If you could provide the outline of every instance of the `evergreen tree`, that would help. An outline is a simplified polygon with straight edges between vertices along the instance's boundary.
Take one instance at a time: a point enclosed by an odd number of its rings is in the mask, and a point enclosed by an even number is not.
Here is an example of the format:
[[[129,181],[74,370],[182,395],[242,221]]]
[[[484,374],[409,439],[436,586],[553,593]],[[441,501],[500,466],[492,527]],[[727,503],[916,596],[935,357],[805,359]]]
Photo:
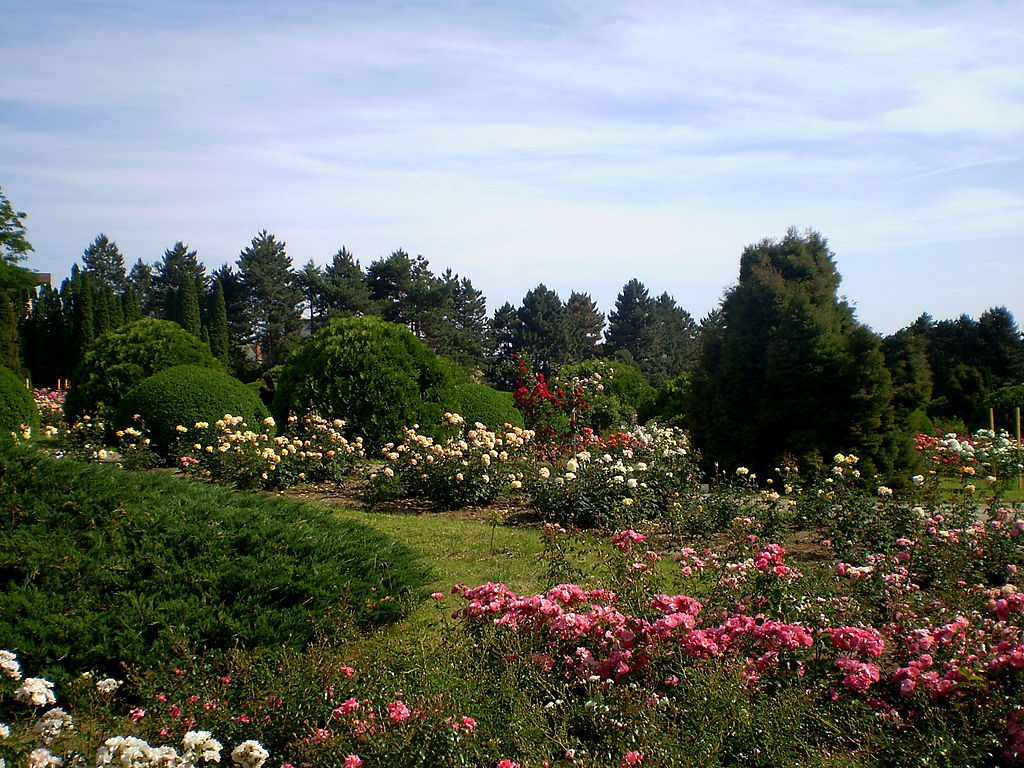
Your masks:
[[[71,329],[71,346],[72,356],[70,369],[82,359],[86,349],[96,337],[94,317],[95,290],[88,273],[80,271],[74,264],[69,286],[69,301],[64,303],[70,313],[68,325]]]
[[[224,363],[228,363],[229,341],[228,321],[225,298],[223,287],[220,279],[214,279],[213,290],[210,296],[209,317],[208,327],[209,331],[210,348],[213,355]]]
[[[312,334],[321,326],[326,313],[324,300],[325,274],[311,258],[296,275],[296,285],[303,295],[303,311],[309,310],[309,330]]]
[[[652,301],[645,286],[635,278],[626,283],[616,299],[615,308],[609,315],[609,323],[605,344],[606,354],[613,355],[621,350],[628,353],[627,359],[634,362],[643,369],[641,362],[648,356],[652,340]]]
[[[21,364],[19,352],[19,338],[17,317],[5,291],[0,291],[0,366],[6,367],[19,374],[21,370]]]
[[[568,345],[566,315],[565,307],[557,293],[549,289],[542,283],[527,293],[517,313],[518,319],[514,343],[515,350],[529,357],[536,371],[547,376],[553,375],[561,364],[567,360],[566,353]]]
[[[153,268],[139,259],[133,266],[127,277],[128,286],[132,288],[137,298],[138,312],[142,317],[155,317],[157,313],[157,294],[154,288]],[[126,316],[136,314],[126,310]],[[160,296],[161,302],[164,297]]]
[[[133,287],[129,276],[129,283],[121,297],[122,314],[124,319],[125,324],[141,319],[142,314],[138,295]]]
[[[767,472],[791,455],[809,465],[828,460],[836,452],[854,451],[865,460],[861,471],[891,467],[895,452],[890,376],[886,371],[878,337],[856,321],[849,305],[836,297],[840,278],[825,239],[812,231],[803,236],[791,229],[782,241],[766,240],[746,248],[741,258],[739,282],[723,298],[721,329],[706,342],[690,391],[686,422],[706,459],[729,472],[741,465]]]
[[[506,365],[513,353],[517,352],[516,344],[518,339],[520,323],[516,309],[510,302],[506,302],[495,311],[490,323],[491,331],[491,343],[489,353],[489,361],[490,365],[488,377],[496,386],[502,389],[511,389],[514,382],[505,378]]]
[[[253,344],[259,364],[275,363],[277,348],[286,337],[298,331],[301,321],[298,306],[302,297],[296,286],[291,259],[287,254],[285,243],[276,241],[274,236],[263,229],[252,241],[249,247],[242,251],[237,262],[244,295],[244,314],[249,324],[249,341]]]
[[[88,285],[87,289],[92,295],[94,336],[98,337],[108,332],[112,328],[110,312],[110,304],[108,301],[107,286],[97,287],[94,282]]]
[[[178,311],[178,316],[174,318],[183,329],[197,336],[201,334],[201,326],[200,307],[195,285],[193,281],[186,279],[176,291],[177,297],[176,303]]]
[[[245,293],[240,277],[229,264],[225,264],[213,273],[213,280],[220,283],[223,290],[228,329],[228,353],[229,367],[241,375],[246,367],[244,348],[248,343],[249,328],[245,310]]]
[[[448,268],[440,277],[437,292],[441,299],[439,308],[434,317],[427,343],[437,353],[457,362],[469,372],[480,371],[484,361],[489,327],[486,311],[486,301],[482,293],[474,288],[470,280],[452,273]]]
[[[580,361],[596,357],[599,353],[605,321],[604,314],[600,312],[596,304],[587,293],[573,291],[565,304],[565,314],[567,343],[566,356],[569,361]]]
[[[93,277],[94,283],[97,287],[107,286],[115,293],[121,293],[127,282],[124,260],[115,242],[108,239],[106,235],[101,233],[95,239],[84,251],[82,257],[82,263],[85,271]]]
[[[672,297],[666,291],[650,305],[651,326],[649,335],[650,341],[648,348],[641,352],[642,357],[638,362],[647,380],[655,387],[659,387],[683,373],[692,371],[696,365],[699,352],[699,328],[689,313],[677,305]]]
[[[324,271],[323,296],[325,311],[328,318],[373,314],[375,308],[365,276],[358,262],[343,246],[335,255]]]

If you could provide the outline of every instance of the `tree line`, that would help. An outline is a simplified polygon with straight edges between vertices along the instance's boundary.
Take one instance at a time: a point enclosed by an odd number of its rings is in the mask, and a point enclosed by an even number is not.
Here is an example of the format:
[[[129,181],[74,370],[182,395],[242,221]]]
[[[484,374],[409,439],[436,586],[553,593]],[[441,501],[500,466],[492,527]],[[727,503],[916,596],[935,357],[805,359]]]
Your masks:
[[[1024,339],[1009,309],[996,306],[979,316],[937,321],[926,313],[907,327],[883,338],[858,321],[848,303],[837,296],[840,277],[824,236],[792,229],[781,239],[767,239],[743,249],[737,283],[726,291],[718,307],[698,322],[666,292],[653,296],[637,278],[626,282],[606,318],[588,293],[573,290],[565,300],[542,283],[526,293],[518,306],[508,301],[489,315],[484,294],[450,268],[436,274],[427,258],[397,250],[365,266],[343,246],[323,268],[311,261],[296,269],[284,243],[266,231],[259,232],[232,263],[208,271],[195,250],[177,241],[152,265],[139,260],[128,269],[116,243],[100,233],[59,287],[30,289],[18,264],[31,251],[21,219],[0,192],[0,289],[18,300],[0,302],[0,360],[46,387],[68,377],[91,340],[110,329],[146,316],[169,320],[202,338],[235,375],[251,381],[281,362],[308,335],[336,316],[375,315],[404,326],[437,352],[457,362],[477,378],[508,389],[502,374],[511,353],[529,358],[535,370],[550,377],[567,365],[598,357],[634,366],[659,393],[657,417],[684,425],[707,456],[724,466],[747,464],[765,468],[791,457],[827,457],[830,451],[857,448],[883,469],[907,462],[906,436],[941,424],[960,429],[986,427],[988,407],[999,405],[1004,427],[1011,406],[1024,402]],[[31,295],[28,312],[14,312]]]

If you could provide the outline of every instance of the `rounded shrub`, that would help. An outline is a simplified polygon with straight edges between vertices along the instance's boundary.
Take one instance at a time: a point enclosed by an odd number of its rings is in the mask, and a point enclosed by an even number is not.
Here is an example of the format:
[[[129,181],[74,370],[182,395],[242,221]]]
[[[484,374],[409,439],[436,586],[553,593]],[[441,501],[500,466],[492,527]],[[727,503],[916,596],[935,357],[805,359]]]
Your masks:
[[[459,410],[458,385],[468,379],[457,365],[438,356],[405,328],[373,317],[353,317],[332,320],[284,361],[275,380],[274,416],[281,421],[291,412],[301,417],[313,410],[324,417],[344,419],[352,437],[362,437],[367,447],[377,447],[388,441],[400,440],[402,427],[419,424],[422,432],[438,432],[444,412]]]
[[[23,424],[33,427],[37,427],[39,423],[39,413],[32,395],[18,375],[6,367],[0,366],[0,432],[5,433],[15,431]]]
[[[118,408],[117,421],[121,426],[130,425],[133,415],[138,414],[147,428],[154,450],[166,458],[177,439],[176,427],[180,424],[190,429],[197,421],[213,422],[227,414],[243,417],[248,425],[255,428],[269,413],[256,391],[232,376],[213,369],[192,365],[181,365],[165,369],[142,381],[123,398]]]
[[[164,369],[187,364],[220,370],[224,367],[210,352],[208,345],[173,322],[148,318],[131,323],[101,335],[88,347],[83,360],[74,370],[65,406],[65,417],[70,424],[84,414],[97,412],[103,407],[114,413],[123,396],[143,380]]]
[[[469,425],[479,421],[493,430],[500,431],[505,422],[518,427],[524,426],[523,415],[515,408],[511,393],[497,390],[484,384],[470,380],[457,385],[459,405],[459,413]]]

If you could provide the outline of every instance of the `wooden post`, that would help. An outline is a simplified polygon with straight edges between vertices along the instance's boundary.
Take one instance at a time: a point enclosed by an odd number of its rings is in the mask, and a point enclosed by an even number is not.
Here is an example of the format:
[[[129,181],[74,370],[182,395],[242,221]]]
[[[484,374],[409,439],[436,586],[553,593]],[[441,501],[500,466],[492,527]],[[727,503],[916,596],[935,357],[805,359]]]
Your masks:
[[[994,412],[994,408],[990,407],[989,411],[990,421],[990,430],[994,435],[995,431]]]

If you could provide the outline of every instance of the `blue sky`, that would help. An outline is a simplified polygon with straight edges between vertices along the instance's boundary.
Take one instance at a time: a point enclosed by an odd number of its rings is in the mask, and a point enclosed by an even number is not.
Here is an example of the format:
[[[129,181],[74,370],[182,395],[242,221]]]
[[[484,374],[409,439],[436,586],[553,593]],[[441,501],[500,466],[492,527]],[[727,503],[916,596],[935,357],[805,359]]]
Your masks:
[[[62,279],[98,232],[117,241],[127,261],[155,262],[178,239],[190,244],[210,269],[233,262],[256,233],[265,228],[285,242],[297,268],[310,259],[324,265],[343,244],[365,265],[400,248],[469,277],[494,308],[543,282],[566,298],[571,290],[587,291],[607,313],[624,283],[636,276],[655,294],[666,291],[697,318],[712,309],[735,279],[743,246],[794,227],[816,229],[828,238],[844,281],[839,289],[871,328],[889,334],[928,311],[936,320],[1004,305],[1024,324],[1024,7],[1022,2],[689,1],[420,2],[128,2],[36,0],[7,9],[0,51],[0,187],[26,220],[35,251],[28,265]]]

